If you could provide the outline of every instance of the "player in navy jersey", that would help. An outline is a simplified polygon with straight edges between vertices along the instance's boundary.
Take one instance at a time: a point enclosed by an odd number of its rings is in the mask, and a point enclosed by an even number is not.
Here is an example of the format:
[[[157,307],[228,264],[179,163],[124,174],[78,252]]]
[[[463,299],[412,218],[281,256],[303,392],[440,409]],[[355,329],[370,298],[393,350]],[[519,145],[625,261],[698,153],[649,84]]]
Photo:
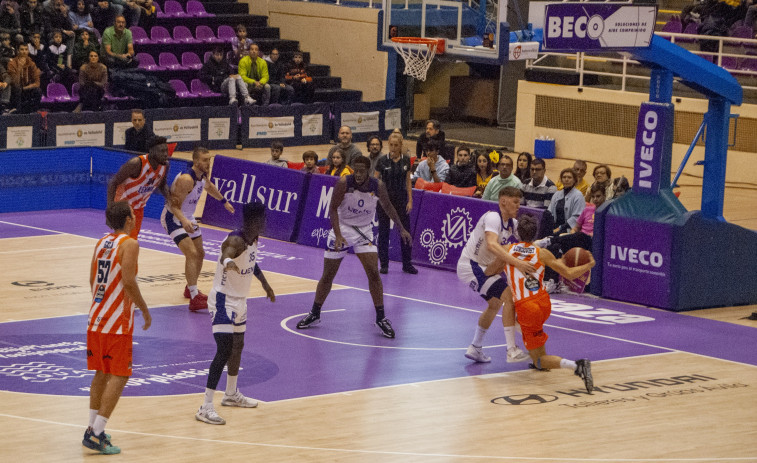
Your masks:
[[[403,241],[408,244],[412,242],[412,236],[402,225],[395,209],[390,201],[384,182],[375,178],[369,177],[370,161],[367,157],[359,156],[352,161],[354,174],[340,178],[334,189],[329,212],[332,229],[327,240],[327,248],[324,254],[324,266],[322,275],[318,283],[314,302],[310,312],[296,324],[298,329],[304,329],[319,323],[321,308],[330,291],[335,277],[348,248],[352,247],[362,264],[369,282],[369,288],[376,311],[376,325],[385,337],[394,338],[395,332],[389,320],[385,317],[383,301],[383,286],[378,270],[378,258],[377,249],[373,242],[373,222],[377,201],[399,228]]]

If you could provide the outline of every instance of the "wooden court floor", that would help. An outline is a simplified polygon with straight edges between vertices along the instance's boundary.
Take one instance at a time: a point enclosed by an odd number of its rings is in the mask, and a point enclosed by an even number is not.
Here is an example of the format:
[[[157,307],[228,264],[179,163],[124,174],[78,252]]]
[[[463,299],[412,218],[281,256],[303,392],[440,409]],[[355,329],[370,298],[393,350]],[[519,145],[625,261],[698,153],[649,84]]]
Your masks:
[[[109,457],[94,455],[80,444],[87,418],[88,399],[80,396],[0,391],[0,453],[3,461],[66,462],[99,460],[181,462],[234,461],[286,462],[470,462],[480,461],[543,462],[710,462],[757,461],[757,362],[738,362],[678,349],[655,354],[602,360],[594,363],[596,383],[604,391],[590,396],[574,392],[581,382],[568,371],[537,372],[527,369],[395,385],[261,403],[257,409],[229,409],[215,404],[229,424],[211,427],[192,418],[202,394],[123,397],[107,426],[122,454]],[[28,321],[60,320],[83,314],[90,298],[86,283],[94,238],[61,233],[0,239],[0,260],[3,309],[0,313],[0,327]],[[140,284],[153,310],[186,304],[181,295],[184,283],[180,278]],[[183,273],[183,258],[173,252],[141,248],[140,273],[171,275]],[[314,291],[315,279],[267,271],[268,278],[279,296]],[[686,314],[752,327],[757,323],[740,320],[757,306],[713,309]],[[70,289],[53,297],[42,291],[31,300],[13,281],[53,281]],[[207,260],[199,286],[206,290],[210,287],[214,262]],[[712,330],[702,330],[700,343],[729,343]],[[455,280],[449,272],[422,269],[443,282]],[[396,291],[396,280],[386,280],[385,293]],[[262,297],[262,290],[254,283],[250,297]],[[345,366],[342,375],[366,374]]]

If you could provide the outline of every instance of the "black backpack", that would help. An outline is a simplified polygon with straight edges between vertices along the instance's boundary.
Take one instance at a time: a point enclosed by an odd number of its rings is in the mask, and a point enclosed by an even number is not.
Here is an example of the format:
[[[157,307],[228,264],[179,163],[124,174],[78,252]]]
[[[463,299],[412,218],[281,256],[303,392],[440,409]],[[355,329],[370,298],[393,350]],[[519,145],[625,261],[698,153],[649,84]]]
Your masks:
[[[168,83],[164,82],[155,76],[137,68],[132,69],[115,69],[111,70],[111,90],[115,96],[129,96],[141,101],[142,107],[147,108],[171,107],[176,96],[176,92]]]

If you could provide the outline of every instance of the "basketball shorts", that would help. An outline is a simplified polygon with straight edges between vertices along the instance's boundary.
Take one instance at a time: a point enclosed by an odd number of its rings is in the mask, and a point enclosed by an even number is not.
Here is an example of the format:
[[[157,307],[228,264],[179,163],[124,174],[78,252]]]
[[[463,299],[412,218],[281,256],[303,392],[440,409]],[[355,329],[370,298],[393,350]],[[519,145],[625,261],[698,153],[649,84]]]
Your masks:
[[[163,227],[177,245],[184,239],[188,237],[194,239],[202,236],[201,229],[200,229],[194,216],[189,216],[185,217],[192,223],[194,229],[193,233],[189,234],[185,230],[176,216],[165,208],[164,207],[160,220]]]
[[[482,268],[478,263],[469,259],[462,258],[458,261],[457,268],[457,275],[460,280],[487,301],[493,298],[501,298],[508,285],[505,275],[501,273],[488,276],[484,275],[485,267]]]
[[[144,208],[139,208],[137,209],[133,209],[135,217],[135,225],[131,232],[130,232],[129,236],[138,241],[138,236],[141,229],[141,225],[143,220],[144,214]]]
[[[247,314],[247,302],[245,297],[239,297],[229,296],[224,293],[211,290],[208,299],[208,306],[212,321],[212,333],[244,333],[246,330]]]
[[[545,290],[536,295],[515,303],[515,310],[518,321],[521,327],[524,343],[528,351],[544,346],[549,336],[543,330],[544,324],[551,314],[551,301],[549,295]]]
[[[372,224],[361,227],[340,224],[341,233],[347,243],[338,251],[334,250],[335,240],[335,234],[333,230],[330,230],[327,240],[324,257],[328,259],[342,259],[347,253],[349,248],[352,247],[355,254],[366,253],[377,253],[377,249],[373,242],[374,241]]]
[[[113,334],[87,331],[87,366],[88,370],[92,370],[101,371],[106,374],[112,374],[118,376],[132,376],[132,334]]]

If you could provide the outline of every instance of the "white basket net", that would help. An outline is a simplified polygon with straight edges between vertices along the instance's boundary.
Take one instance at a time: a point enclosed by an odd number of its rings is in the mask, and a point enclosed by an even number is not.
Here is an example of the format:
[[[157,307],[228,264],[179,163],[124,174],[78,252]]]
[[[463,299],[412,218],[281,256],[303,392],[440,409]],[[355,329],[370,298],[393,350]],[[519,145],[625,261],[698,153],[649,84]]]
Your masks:
[[[400,42],[392,42],[393,47],[402,57],[405,63],[404,75],[408,75],[422,81],[425,81],[427,72],[436,54],[436,42],[431,42],[427,44],[422,44],[418,47],[409,45],[419,45]]]

